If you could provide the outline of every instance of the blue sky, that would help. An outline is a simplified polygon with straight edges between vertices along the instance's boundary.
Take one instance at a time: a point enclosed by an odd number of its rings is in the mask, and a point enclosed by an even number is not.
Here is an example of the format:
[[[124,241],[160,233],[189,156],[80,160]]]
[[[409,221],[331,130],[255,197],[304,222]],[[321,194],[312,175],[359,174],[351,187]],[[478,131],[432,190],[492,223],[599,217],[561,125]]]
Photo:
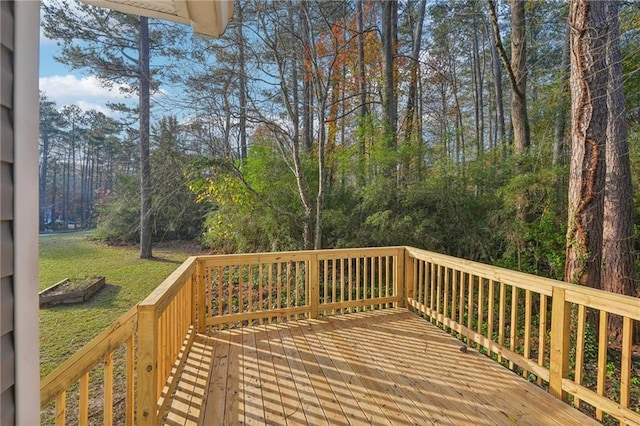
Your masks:
[[[85,72],[72,70],[52,59],[59,54],[59,49],[55,41],[47,39],[40,33],[40,76],[39,80],[40,90],[45,92],[49,98],[57,103],[58,107],[75,104],[84,110],[95,109],[110,115],[112,114],[105,106],[108,101],[126,101],[125,97],[119,93],[118,87],[114,86],[111,90],[102,87],[96,78]]]

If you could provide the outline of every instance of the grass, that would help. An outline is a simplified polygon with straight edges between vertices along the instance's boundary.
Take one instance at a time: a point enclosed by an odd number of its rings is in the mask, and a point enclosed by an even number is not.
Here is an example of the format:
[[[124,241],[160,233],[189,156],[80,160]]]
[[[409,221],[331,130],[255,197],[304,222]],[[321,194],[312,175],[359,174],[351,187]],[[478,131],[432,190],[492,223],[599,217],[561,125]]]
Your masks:
[[[198,247],[192,244],[166,245],[154,248],[154,260],[141,260],[136,246],[109,246],[88,239],[89,233],[68,233],[39,237],[39,289],[42,290],[66,278],[74,278],[95,275],[103,275],[107,278],[105,287],[89,301],[78,305],[58,306],[40,310],[40,373],[42,378],[54,369],[131,307],[142,300],[191,254],[197,254]]]

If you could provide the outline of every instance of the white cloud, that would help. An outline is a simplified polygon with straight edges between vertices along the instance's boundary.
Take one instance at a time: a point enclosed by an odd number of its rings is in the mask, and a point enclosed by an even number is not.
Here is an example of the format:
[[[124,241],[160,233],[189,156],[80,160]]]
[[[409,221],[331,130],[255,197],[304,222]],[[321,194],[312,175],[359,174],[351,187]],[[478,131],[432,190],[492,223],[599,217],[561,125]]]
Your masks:
[[[39,78],[40,90],[46,93],[47,97],[56,102],[59,107],[73,104],[77,105],[83,109],[98,109],[106,111],[105,104],[108,102],[127,102],[131,100],[131,96],[120,93],[120,88],[125,86],[114,84],[111,89],[105,88],[95,76],[87,76],[79,77],[72,74],[62,75],[57,75]]]

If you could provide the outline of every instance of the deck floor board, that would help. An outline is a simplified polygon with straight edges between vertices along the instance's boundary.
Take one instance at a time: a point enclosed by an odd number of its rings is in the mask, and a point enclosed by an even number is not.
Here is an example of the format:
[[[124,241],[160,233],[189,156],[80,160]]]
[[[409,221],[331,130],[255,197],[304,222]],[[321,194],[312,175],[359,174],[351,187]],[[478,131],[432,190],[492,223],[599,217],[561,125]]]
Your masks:
[[[425,320],[404,309],[387,309],[278,324],[264,325],[229,331],[218,331],[210,336],[197,335],[165,417],[165,424],[238,425],[388,425],[463,424],[486,425],[586,425],[598,423],[474,350],[460,351],[460,342]]]

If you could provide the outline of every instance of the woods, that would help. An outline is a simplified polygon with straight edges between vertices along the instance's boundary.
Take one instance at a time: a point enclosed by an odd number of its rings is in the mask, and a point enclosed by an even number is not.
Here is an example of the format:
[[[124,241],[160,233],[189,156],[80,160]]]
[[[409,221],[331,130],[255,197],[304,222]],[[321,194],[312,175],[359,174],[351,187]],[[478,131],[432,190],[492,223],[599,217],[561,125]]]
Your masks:
[[[110,240],[141,241],[141,257],[152,256],[150,241],[166,238],[197,238],[218,252],[249,252],[309,248],[408,245],[637,296],[636,269],[637,182],[631,180],[640,165],[640,88],[638,81],[640,9],[625,3],[577,1],[438,1],[382,2],[358,1],[236,2],[234,19],[222,38],[215,40],[192,35],[187,27],[149,20],[149,72],[144,73],[144,31],[137,18],[77,5],[78,16],[59,12],[70,8],[66,2],[48,2],[43,12],[44,33],[62,44],[62,63],[97,74],[105,85],[121,82],[140,98],[139,105],[116,105],[117,112],[106,115],[53,104],[42,93],[40,195],[41,225],[58,220],[66,226],[98,226],[98,235]],[[149,130],[143,117],[145,96],[150,101]],[[150,135],[148,170],[145,165],[144,134]],[[128,29],[118,40],[112,40],[114,27]],[[149,75],[148,97],[143,79]]]

